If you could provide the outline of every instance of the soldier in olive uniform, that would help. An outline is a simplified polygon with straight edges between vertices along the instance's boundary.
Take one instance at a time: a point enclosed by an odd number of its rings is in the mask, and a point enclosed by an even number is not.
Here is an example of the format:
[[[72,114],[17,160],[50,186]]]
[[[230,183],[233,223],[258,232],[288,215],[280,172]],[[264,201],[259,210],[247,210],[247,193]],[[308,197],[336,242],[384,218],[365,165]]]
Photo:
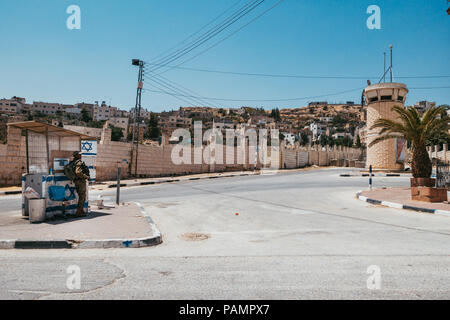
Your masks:
[[[75,185],[76,191],[78,195],[78,205],[76,213],[77,216],[85,216],[84,209],[83,211],[84,204],[86,200],[86,183],[90,178],[89,174],[89,170],[85,163],[81,159],[81,154],[78,152],[73,152],[73,160],[70,164],[72,165],[73,171],[75,175],[75,179],[73,181]]]

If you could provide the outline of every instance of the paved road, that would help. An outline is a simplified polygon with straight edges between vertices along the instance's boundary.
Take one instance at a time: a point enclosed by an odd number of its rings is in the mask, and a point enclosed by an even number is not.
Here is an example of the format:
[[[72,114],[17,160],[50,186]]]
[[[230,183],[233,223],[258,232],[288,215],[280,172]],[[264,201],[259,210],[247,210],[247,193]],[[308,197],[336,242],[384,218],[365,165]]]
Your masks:
[[[450,218],[376,206],[355,199],[354,193],[367,187],[367,178],[355,177],[339,177],[339,173],[353,170],[343,168],[287,173],[270,176],[254,176],[191,181],[122,189],[123,201],[139,201],[149,212],[163,234],[164,243],[156,247],[139,249],[0,251],[0,298],[27,299],[101,299],[105,298],[198,299],[273,299],[350,298],[450,299]],[[66,286],[66,268],[74,264],[81,266],[81,290],[69,290]],[[381,289],[369,290],[367,284],[369,265],[380,269]],[[408,186],[408,179],[402,177],[375,178],[375,186]],[[10,210],[18,201],[18,197],[0,197],[0,207]],[[111,189],[103,193],[114,195]]]

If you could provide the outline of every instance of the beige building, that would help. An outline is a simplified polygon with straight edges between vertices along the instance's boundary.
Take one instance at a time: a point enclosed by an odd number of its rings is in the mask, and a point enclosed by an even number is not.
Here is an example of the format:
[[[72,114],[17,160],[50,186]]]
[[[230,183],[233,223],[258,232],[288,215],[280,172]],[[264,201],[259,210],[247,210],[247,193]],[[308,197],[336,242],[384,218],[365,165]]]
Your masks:
[[[146,109],[142,108],[141,108],[140,112],[140,116],[138,116],[142,119],[147,119],[149,118],[151,113]],[[129,115],[133,118],[134,118],[136,111],[135,113],[135,108],[132,108],[129,113]]]
[[[118,127],[124,130],[124,134],[127,131],[129,120],[127,117],[111,117],[107,122],[107,124],[110,124],[116,127]]]
[[[94,104],[91,104],[82,102],[74,105],[75,108],[79,108],[81,110],[85,109],[86,110],[87,110],[90,116],[93,117]]]
[[[19,113],[22,109],[22,108],[25,103],[25,98],[13,97],[10,99],[0,99],[0,114],[15,114]]]
[[[399,83],[378,83],[380,84],[371,85],[365,88],[364,93],[365,98],[368,104],[367,111],[367,158],[366,165],[367,169],[371,164],[374,169],[389,169],[394,170],[399,169],[403,169],[404,164],[399,161],[399,151],[397,147],[397,139],[391,139],[383,141],[369,148],[370,143],[379,136],[379,129],[370,129],[374,124],[377,119],[383,118],[398,121],[398,117],[392,110],[392,106],[404,106],[408,90],[405,84]]]
[[[166,129],[187,128],[191,128],[192,126],[192,118],[184,117],[177,115],[170,115],[172,116],[164,117],[160,117],[158,121],[159,121],[159,124],[162,129]]]
[[[64,106],[58,103],[42,102],[38,102],[34,101],[31,107],[31,111],[34,113],[39,112],[46,115],[53,115],[57,113],[55,112],[63,112],[64,110]]]
[[[101,104],[103,105],[94,105],[93,110],[93,119],[97,121],[107,120],[115,116],[117,112],[117,108],[115,107],[108,106],[105,104]]]
[[[436,103],[435,102],[423,101],[419,101],[421,102],[417,102],[414,106],[418,112],[422,115],[429,109],[435,107],[436,105]]]

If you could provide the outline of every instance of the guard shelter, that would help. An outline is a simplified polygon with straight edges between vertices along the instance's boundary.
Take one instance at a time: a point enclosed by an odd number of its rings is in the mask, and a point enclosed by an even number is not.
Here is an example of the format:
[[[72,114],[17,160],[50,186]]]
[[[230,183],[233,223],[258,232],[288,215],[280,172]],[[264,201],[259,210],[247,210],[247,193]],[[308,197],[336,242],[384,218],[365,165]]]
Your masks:
[[[21,129],[25,136],[26,168],[26,173],[22,175],[22,216],[29,216],[30,208],[30,200],[25,196],[25,192],[29,186],[39,195],[39,199],[45,200],[45,213],[42,213],[41,221],[59,214],[66,215],[75,214],[78,201],[78,196],[75,191],[75,187],[72,181],[64,175],[64,166],[69,163],[74,151],[81,151],[82,140],[97,140],[93,137],[59,127],[36,121],[20,122],[10,123],[7,125]],[[84,205],[85,212],[87,213],[89,209],[88,202],[88,188],[86,188],[86,201]]]

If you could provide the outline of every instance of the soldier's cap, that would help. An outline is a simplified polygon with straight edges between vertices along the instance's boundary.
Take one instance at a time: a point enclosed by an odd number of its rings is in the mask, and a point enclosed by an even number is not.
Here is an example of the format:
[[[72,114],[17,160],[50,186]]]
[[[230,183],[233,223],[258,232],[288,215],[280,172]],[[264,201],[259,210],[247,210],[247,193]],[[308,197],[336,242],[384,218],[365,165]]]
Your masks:
[[[74,151],[76,152],[73,152],[73,156],[76,157],[76,156],[80,156],[80,153],[78,151]]]

